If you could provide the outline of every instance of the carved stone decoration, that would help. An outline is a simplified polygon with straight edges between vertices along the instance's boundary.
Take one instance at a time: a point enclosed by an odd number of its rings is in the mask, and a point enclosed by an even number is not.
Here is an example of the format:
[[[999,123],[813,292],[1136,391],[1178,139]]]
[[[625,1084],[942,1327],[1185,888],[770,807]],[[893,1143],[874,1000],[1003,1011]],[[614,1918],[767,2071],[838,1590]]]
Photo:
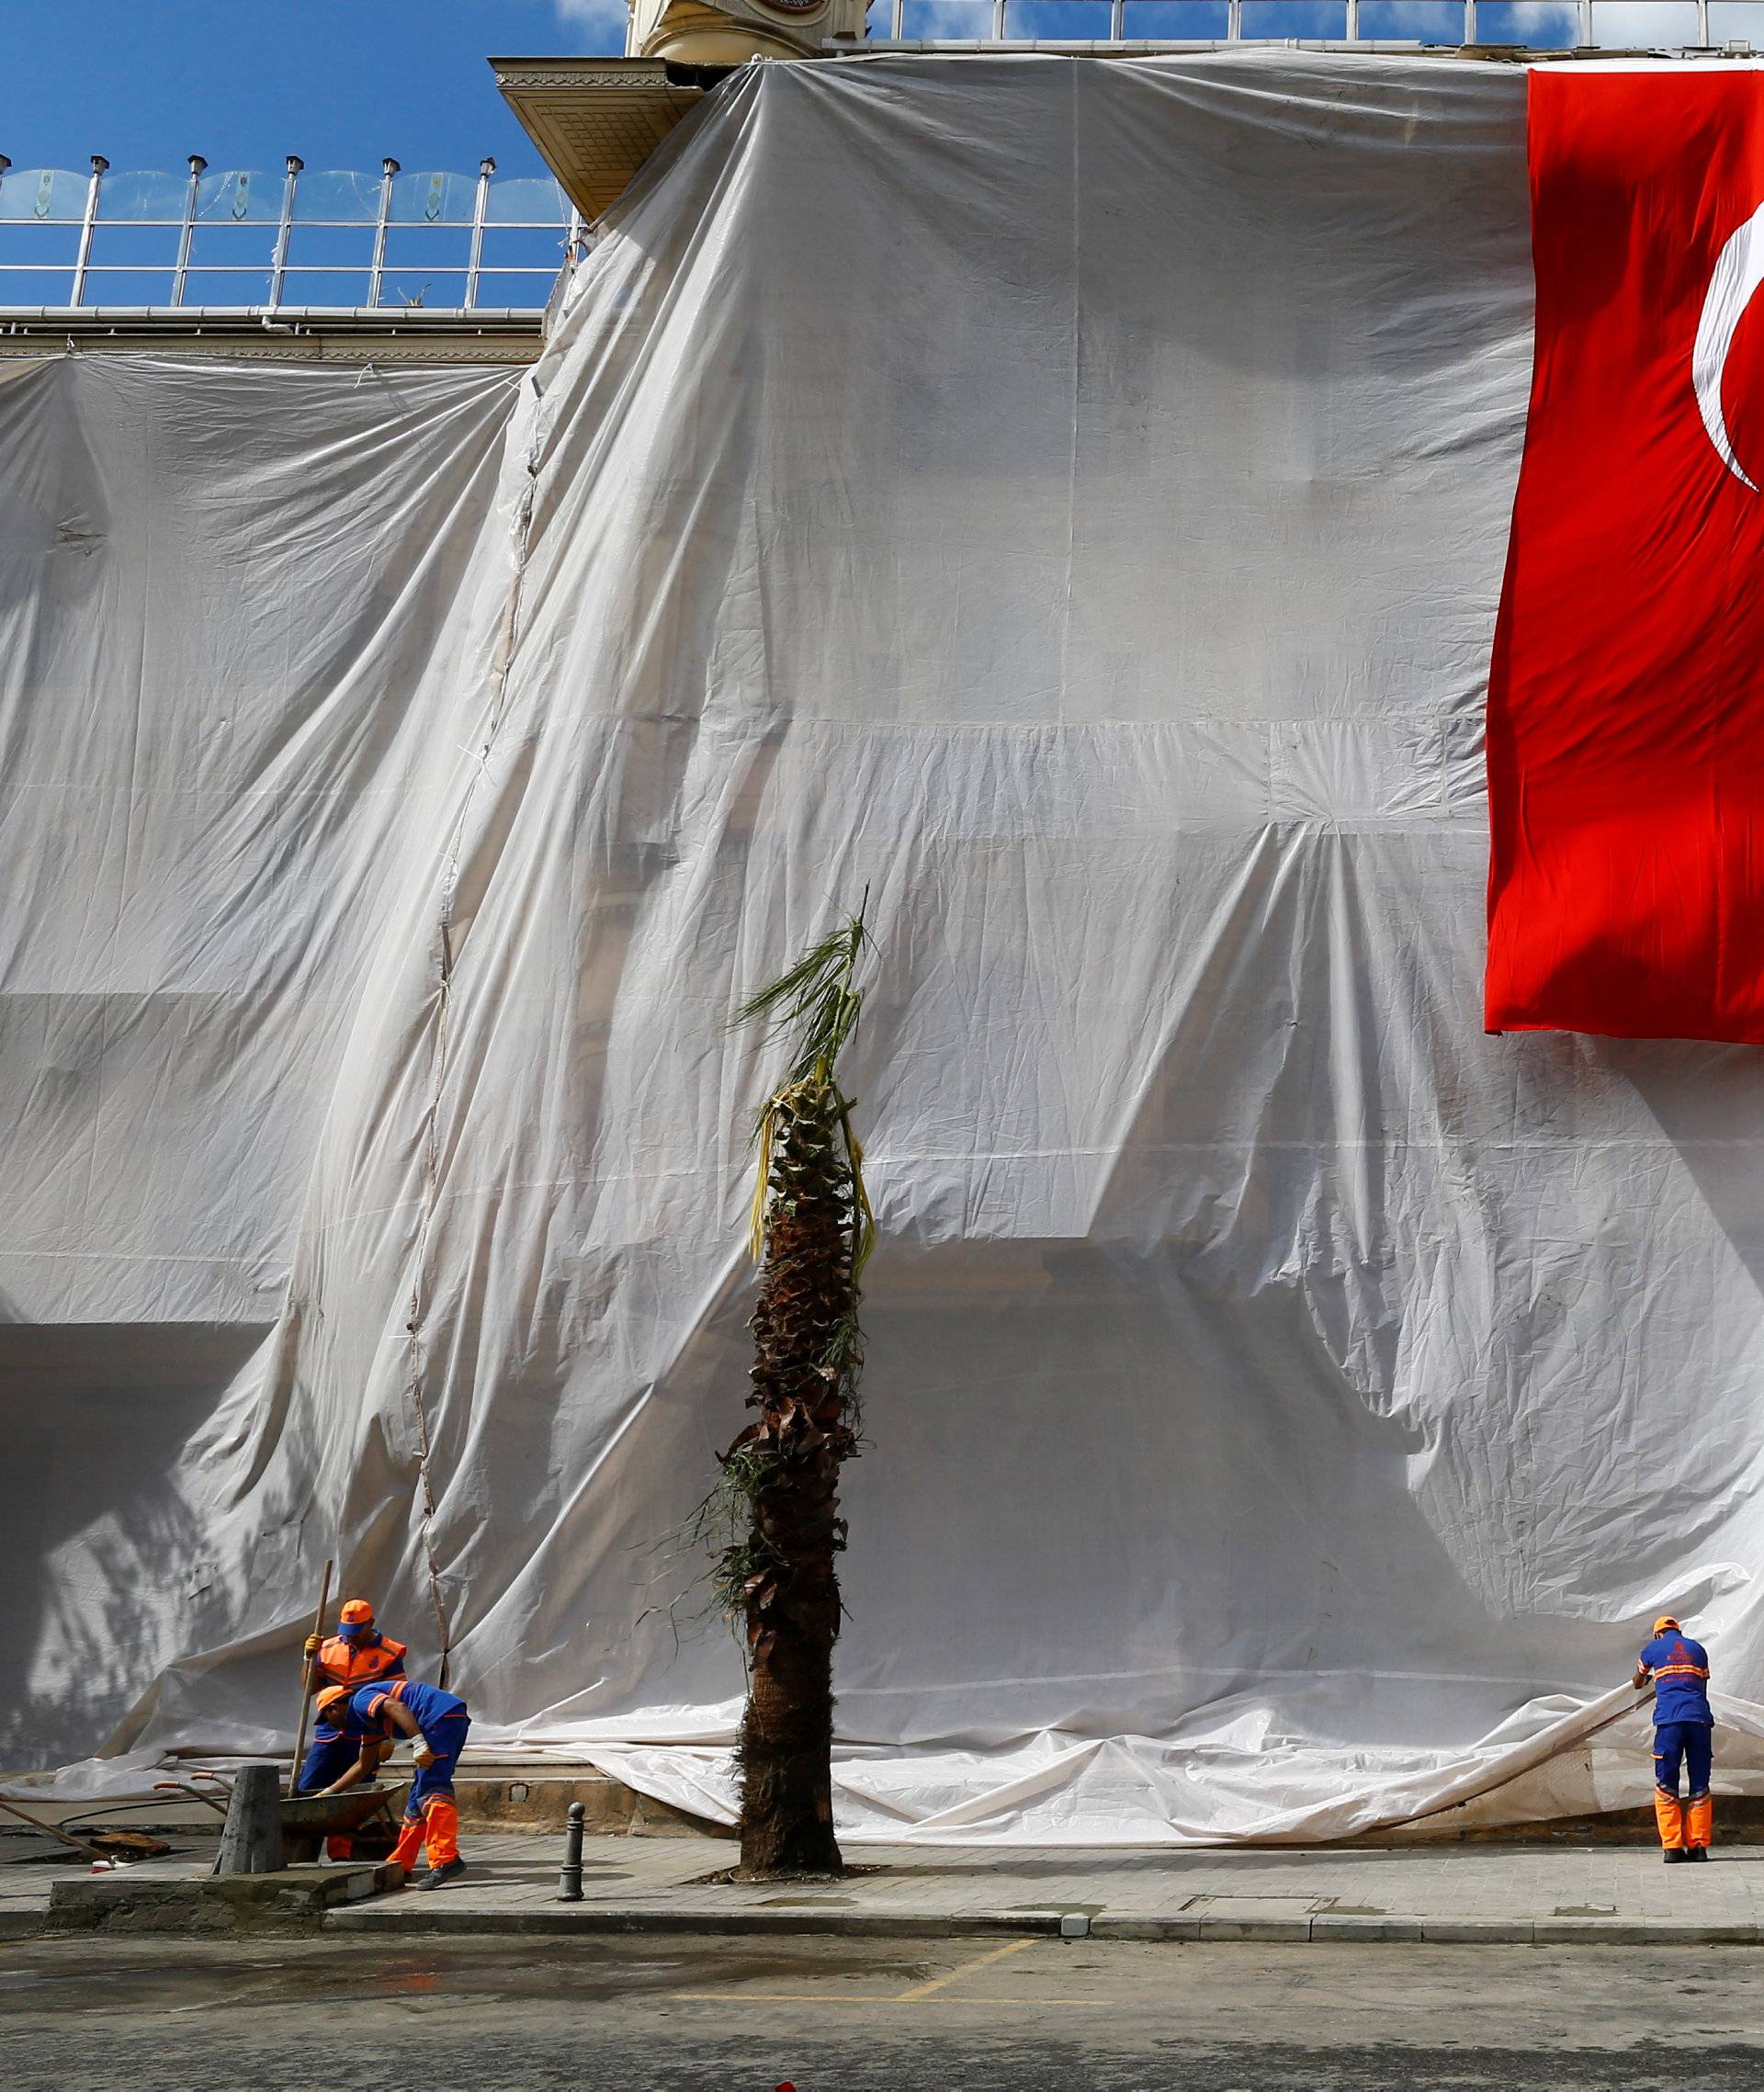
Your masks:
[[[627,51],[635,55],[664,58],[678,63],[714,66],[740,64],[755,56],[789,58],[819,55],[826,41],[860,42],[865,33],[865,0],[632,0]]]

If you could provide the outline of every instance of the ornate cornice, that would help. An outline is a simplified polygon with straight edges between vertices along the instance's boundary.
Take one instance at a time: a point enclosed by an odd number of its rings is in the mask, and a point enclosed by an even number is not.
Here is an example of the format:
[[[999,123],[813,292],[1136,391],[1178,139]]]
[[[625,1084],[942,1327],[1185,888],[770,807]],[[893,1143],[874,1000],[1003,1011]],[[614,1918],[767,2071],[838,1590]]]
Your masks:
[[[671,85],[663,60],[639,58],[600,60],[494,58],[490,61],[504,97],[576,208],[592,222],[618,198],[653,149],[703,96],[699,87]]]

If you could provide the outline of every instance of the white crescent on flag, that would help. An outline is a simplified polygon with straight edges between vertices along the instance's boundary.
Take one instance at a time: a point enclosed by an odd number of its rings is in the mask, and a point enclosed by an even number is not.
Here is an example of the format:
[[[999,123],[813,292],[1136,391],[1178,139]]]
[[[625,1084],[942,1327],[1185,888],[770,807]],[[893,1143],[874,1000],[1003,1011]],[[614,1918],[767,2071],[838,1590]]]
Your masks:
[[[1753,492],[1759,490],[1736,458],[1725,422],[1721,395],[1725,365],[1740,320],[1764,277],[1764,205],[1728,238],[1716,262],[1704,300],[1693,349],[1692,378],[1701,414],[1711,442],[1731,472]]]

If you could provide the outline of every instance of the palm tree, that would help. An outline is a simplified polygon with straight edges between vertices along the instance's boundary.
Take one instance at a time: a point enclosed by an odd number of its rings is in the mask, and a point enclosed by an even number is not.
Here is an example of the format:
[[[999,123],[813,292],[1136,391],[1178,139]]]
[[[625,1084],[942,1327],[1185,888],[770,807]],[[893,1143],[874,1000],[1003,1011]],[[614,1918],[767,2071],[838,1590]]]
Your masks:
[[[863,993],[852,984],[865,938],[862,909],[738,1011],[735,1023],[760,1023],[789,1045],[788,1071],[760,1109],[751,1246],[763,1273],[751,1327],[756,1342],[748,1407],[758,1413],[722,1455],[718,1498],[729,1520],[713,1577],[723,1608],[745,1626],[749,1690],[738,1752],[741,1788],[741,1879],[843,1872],[831,1812],[832,1657],[842,1614],[834,1562],[847,1537],[837,1500],[841,1464],[860,1450],[857,1382],[863,1361],[859,1281],[874,1232],[850,1102],[839,1088],[835,1066],[858,1021]]]

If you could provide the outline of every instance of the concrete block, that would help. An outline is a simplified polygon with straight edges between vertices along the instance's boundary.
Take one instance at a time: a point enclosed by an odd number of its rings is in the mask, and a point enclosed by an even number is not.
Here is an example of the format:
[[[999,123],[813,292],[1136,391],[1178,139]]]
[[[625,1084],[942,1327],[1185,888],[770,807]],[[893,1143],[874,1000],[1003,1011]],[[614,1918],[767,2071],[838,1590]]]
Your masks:
[[[1288,1918],[1217,1918],[1202,1915],[1199,1919],[1199,1937],[1202,1941],[1244,1940],[1267,1942],[1305,1943],[1310,1939],[1312,1920],[1309,1916]]]
[[[1201,1921],[1194,1916],[1103,1915],[1091,1919],[1091,1937],[1094,1939],[1127,1940],[1199,1940]]]
[[[398,1887],[402,1872],[388,1864],[361,1867],[288,1870],[226,1876],[185,1877],[129,1872],[58,1879],[51,1883],[44,1929],[51,1931],[89,1930],[208,1936],[262,1930],[316,1930],[330,1907]]]
[[[1430,1917],[1420,1920],[1422,1939],[1430,1943],[1469,1944],[1532,1944],[1533,1937],[1533,1920],[1501,1920],[1484,1918],[1442,1918]]]
[[[1081,1912],[1062,1914],[1058,1928],[1059,1937],[1065,1939],[1077,1939],[1089,1938],[1091,1928],[1091,1920],[1089,1915]]]
[[[1320,1912],[1310,1920],[1310,1939],[1315,1942],[1328,1941],[1354,1942],[1420,1941],[1424,1937],[1419,1918],[1345,1915],[1340,1917]]]
[[[1645,1945],[1654,1943],[1655,1928],[1644,1919],[1600,1917],[1577,1918],[1540,1917],[1533,1923],[1532,1940],[1536,1946],[1600,1944],[1616,1945]]]
[[[1048,1937],[1057,1936],[1061,1931],[1062,1915],[1057,1910],[1041,1911],[1012,1911],[990,1913],[961,1913],[952,1916],[947,1922],[951,1936],[977,1936],[982,1934]]]

